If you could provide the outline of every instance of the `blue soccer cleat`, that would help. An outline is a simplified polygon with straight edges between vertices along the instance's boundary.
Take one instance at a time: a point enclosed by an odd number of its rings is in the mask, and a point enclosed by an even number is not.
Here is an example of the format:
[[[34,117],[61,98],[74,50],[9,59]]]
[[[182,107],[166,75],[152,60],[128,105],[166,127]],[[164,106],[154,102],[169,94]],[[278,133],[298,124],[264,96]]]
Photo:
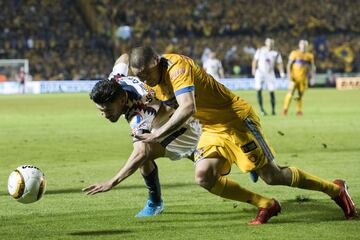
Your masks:
[[[258,180],[258,175],[255,171],[251,171],[250,173],[250,177],[253,182],[256,183]]]
[[[158,215],[162,213],[163,211],[163,204],[162,200],[161,202],[156,204],[150,200],[147,200],[145,207],[134,217],[149,217]]]

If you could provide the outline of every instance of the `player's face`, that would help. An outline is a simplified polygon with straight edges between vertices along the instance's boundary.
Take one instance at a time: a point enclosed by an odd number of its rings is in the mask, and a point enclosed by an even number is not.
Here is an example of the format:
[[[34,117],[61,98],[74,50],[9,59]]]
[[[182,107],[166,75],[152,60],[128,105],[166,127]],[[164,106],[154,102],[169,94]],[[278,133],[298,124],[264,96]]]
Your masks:
[[[299,49],[304,52],[307,50],[308,42],[303,40],[302,39],[299,43]]]
[[[161,76],[160,70],[159,59],[154,59],[150,64],[142,69],[135,68],[131,67],[131,69],[135,76],[136,76],[143,82],[151,87],[153,87],[157,85],[160,80]]]
[[[273,49],[274,47],[274,40],[269,38],[265,40],[265,46],[269,48],[269,49]]]
[[[121,115],[122,115],[125,105],[125,98],[118,97],[114,102],[109,102],[102,104],[96,104],[96,106],[99,110],[102,113],[100,114],[109,120],[109,121],[113,122],[117,122]]]

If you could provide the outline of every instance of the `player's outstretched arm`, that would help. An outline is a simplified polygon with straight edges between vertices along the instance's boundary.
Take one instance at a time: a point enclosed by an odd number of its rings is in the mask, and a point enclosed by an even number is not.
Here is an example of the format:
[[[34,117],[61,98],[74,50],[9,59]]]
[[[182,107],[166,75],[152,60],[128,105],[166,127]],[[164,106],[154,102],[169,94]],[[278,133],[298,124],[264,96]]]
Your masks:
[[[94,184],[86,188],[82,189],[87,195],[94,195],[101,192],[106,192],[110,190],[128,177],[132,175],[145,161],[153,160],[159,157],[164,156],[164,151],[160,144],[150,144],[138,141],[134,143],[134,148],[129,158],[125,164],[113,178],[106,182]]]

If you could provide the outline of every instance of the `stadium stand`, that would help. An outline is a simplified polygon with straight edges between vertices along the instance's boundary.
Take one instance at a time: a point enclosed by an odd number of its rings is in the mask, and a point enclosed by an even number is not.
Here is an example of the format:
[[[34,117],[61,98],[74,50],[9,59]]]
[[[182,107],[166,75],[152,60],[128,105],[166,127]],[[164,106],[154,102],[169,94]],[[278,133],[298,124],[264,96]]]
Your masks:
[[[0,33],[0,58],[26,58],[30,60],[30,73],[34,80],[82,79],[99,79],[105,73],[110,71],[113,60],[111,46],[111,39],[107,39],[100,35],[92,33],[79,13],[79,6],[72,0],[56,1],[46,0],[42,1],[30,0],[15,0],[13,1],[0,1],[0,7],[2,10],[0,16],[0,29],[2,29]]]
[[[34,80],[47,79],[98,79],[104,77],[104,73],[109,72],[115,57],[136,45],[143,44],[153,44],[159,52],[178,52],[200,61],[203,50],[207,47],[217,52],[218,57],[223,61],[227,75],[241,74],[249,75],[251,71],[251,60],[256,48],[262,45],[266,37],[273,37],[286,62],[289,51],[297,47],[299,39],[308,39],[315,55],[318,72],[360,72],[360,16],[355,8],[356,0],[342,1],[331,0],[277,1],[275,5],[267,0],[256,0],[252,1],[240,0],[217,1],[213,0],[176,0],[172,1],[152,0],[113,1],[109,0],[73,1],[69,0],[57,1],[14,0],[0,2],[0,8],[4,9],[0,15],[0,58],[30,58],[30,72]],[[130,37],[116,38],[118,26],[126,26],[130,28]]]

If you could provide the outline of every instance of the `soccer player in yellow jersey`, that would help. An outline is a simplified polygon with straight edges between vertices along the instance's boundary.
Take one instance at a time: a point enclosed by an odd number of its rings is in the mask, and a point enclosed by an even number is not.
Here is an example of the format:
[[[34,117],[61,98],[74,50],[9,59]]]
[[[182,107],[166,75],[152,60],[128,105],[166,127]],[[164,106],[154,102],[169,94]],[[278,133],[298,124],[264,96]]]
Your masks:
[[[308,85],[308,81],[314,79],[316,69],[314,61],[314,57],[312,53],[307,52],[308,41],[304,40],[299,40],[299,49],[295,50],[290,53],[287,67],[287,71],[289,76],[290,83],[289,84],[289,90],[285,98],[284,105],[283,115],[287,116],[289,106],[296,89],[298,93],[298,97],[296,101],[296,116],[303,116],[302,108],[303,96],[306,89]]]
[[[251,105],[233,93],[209,75],[190,58],[176,54],[166,54],[159,56],[150,46],[133,48],[130,54],[130,67],[133,73],[142,81],[149,85],[161,101],[177,109],[167,122],[154,132],[136,135],[137,138],[145,142],[158,142],[161,137],[179,128],[191,115],[198,119],[202,125],[202,133],[195,154],[195,179],[198,184],[212,193],[221,197],[248,203],[258,207],[259,211],[256,217],[250,224],[263,224],[282,210],[278,201],[261,195],[248,190],[226,177],[234,163],[243,172],[255,171],[268,185],[284,185],[323,192],[329,196],[342,208],[347,219],[355,218],[357,212],[354,204],[346,189],[347,187],[343,180],[326,181],[303,171],[295,167],[280,167],[275,163],[273,152],[262,131],[259,120]]]

